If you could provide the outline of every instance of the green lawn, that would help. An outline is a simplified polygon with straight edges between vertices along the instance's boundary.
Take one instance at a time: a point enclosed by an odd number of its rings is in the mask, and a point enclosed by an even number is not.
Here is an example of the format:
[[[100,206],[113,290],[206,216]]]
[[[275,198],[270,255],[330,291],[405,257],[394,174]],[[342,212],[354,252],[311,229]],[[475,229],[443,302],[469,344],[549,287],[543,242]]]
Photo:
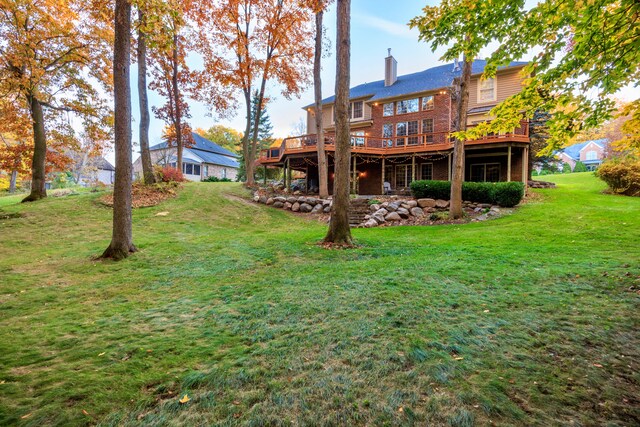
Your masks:
[[[315,245],[325,232],[325,225],[267,207],[247,204],[236,197],[247,195],[238,184],[187,184],[176,200],[134,212],[134,238],[140,252],[120,263],[92,261],[109,244],[110,210],[96,202],[97,194],[51,198],[29,205],[3,203],[2,211],[24,213],[22,218],[0,220],[0,425],[450,425],[640,425],[640,295],[631,287],[640,288],[640,199],[600,194],[605,187],[589,173],[543,177],[558,182],[558,189],[535,191],[535,197],[510,216],[487,222],[451,226],[360,229],[353,231],[362,247],[353,251],[326,250]],[[191,400],[184,405],[177,401],[186,393]]]

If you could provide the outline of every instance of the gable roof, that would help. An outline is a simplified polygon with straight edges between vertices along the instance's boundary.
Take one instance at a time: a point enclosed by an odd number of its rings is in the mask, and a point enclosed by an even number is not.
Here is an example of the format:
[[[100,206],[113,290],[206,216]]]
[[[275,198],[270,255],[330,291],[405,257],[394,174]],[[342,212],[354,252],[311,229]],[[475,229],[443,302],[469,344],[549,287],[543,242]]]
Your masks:
[[[559,152],[566,154],[574,160],[580,160],[580,152],[589,144],[593,143],[604,149],[607,142],[606,138],[601,139],[586,141],[582,143],[578,143],[565,148]]]
[[[103,157],[101,157],[97,162],[97,168],[98,170],[115,171],[115,167],[108,161]]]
[[[455,78],[461,75],[461,70],[453,72],[453,64],[445,64],[407,75],[399,76],[394,84],[389,86],[384,86],[384,80],[361,84],[350,89],[350,98],[353,99],[369,97],[368,101],[374,101],[406,95],[434,90],[450,86]],[[475,60],[472,65],[472,75],[483,73],[486,65],[486,60]],[[528,62],[511,62],[508,67],[499,67],[500,70],[508,68],[526,65]],[[333,103],[335,100],[335,96],[331,96],[322,100],[323,104]],[[311,104],[304,107],[307,108],[315,104]]]
[[[192,149],[209,152],[223,156],[226,156],[234,158],[238,158],[238,155],[203,137],[192,131],[192,136],[195,144],[188,148]],[[168,145],[166,141],[164,141],[149,148],[151,150],[167,149]]]

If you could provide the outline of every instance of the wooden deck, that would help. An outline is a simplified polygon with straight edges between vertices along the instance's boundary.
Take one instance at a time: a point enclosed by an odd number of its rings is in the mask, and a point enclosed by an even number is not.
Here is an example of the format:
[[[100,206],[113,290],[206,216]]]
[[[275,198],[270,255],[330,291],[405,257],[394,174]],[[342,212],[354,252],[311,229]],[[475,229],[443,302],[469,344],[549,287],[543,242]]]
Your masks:
[[[453,148],[453,142],[448,132],[438,132],[434,133],[385,138],[362,136],[351,136],[351,149],[353,153],[389,156],[416,153],[441,152],[448,151]],[[258,163],[265,166],[281,164],[285,156],[310,154],[317,153],[317,135],[305,135],[303,136],[286,138],[278,148],[272,148],[262,151]],[[521,126],[512,133],[487,136],[481,139],[466,142],[465,146],[477,146],[488,144],[511,142],[530,143],[528,122],[522,122]],[[325,151],[330,152],[335,151],[335,143],[333,137],[326,137],[325,142]]]

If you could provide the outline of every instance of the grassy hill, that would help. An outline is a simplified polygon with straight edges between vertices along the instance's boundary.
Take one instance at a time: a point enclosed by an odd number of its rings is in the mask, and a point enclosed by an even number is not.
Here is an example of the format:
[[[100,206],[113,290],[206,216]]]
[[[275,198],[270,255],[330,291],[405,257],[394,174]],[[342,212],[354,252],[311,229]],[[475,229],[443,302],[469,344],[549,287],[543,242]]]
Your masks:
[[[134,239],[141,252],[120,263],[92,261],[110,241],[110,210],[98,203],[96,193],[54,198],[24,206],[0,197],[0,205],[6,213],[22,212],[23,218],[0,220],[0,425],[312,425],[441,425],[464,426],[493,423],[500,425],[638,425],[640,421],[640,320],[640,199],[600,194],[605,187],[589,173],[544,177],[558,182],[558,189],[535,191],[535,197],[510,216],[487,222],[451,226],[360,229],[353,231],[362,247],[353,251],[326,250],[316,246],[327,228],[321,223],[241,200],[247,193],[237,184],[188,184],[176,199],[134,212]],[[186,393],[191,401],[178,403]]]

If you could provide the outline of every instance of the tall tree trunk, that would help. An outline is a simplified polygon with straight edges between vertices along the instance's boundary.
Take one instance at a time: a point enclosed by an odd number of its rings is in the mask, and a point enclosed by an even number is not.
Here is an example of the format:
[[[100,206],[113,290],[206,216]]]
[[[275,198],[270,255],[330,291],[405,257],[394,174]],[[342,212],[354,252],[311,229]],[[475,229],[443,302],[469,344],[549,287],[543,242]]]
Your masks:
[[[39,200],[47,196],[45,187],[46,175],[45,167],[47,150],[44,120],[43,109],[41,104],[35,95],[30,95],[28,98],[32,120],[34,139],[34,152],[32,162],[32,172],[31,193],[21,202],[29,202]]]
[[[463,217],[462,200],[462,184],[464,179],[465,155],[464,141],[456,138],[454,142],[453,165],[451,188],[449,216],[452,219],[457,219]],[[457,108],[457,131],[465,131],[467,127],[467,114],[469,99],[469,88],[473,58],[470,59],[465,56],[463,60],[463,66],[462,75],[459,81],[459,86]]]
[[[244,90],[244,94],[246,106],[246,123],[245,130],[242,141],[243,149],[243,157],[245,173],[245,184],[249,184],[248,179],[248,171],[247,166],[248,160],[250,156],[251,128],[251,111],[252,107],[251,100],[251,88]]]
[[[179,66],[178,55],[178,38],[177,29],[174,29],[175,33],[173,39],[174,42],[173,47],[173,73],[172,77],[173,93],[176,117],[175,118],[175,126],[177,153],[177,167],[181,172],[183,169],[182,163],[183,153],[182,128],[182,117],[179,88],[178,83],[178,70]]]
[[[113,202],[113,227],[111,243],[102,255],[103,258],[111,258],[118,260],[125,258],[136,249],[132,242],[132,169],[131,156],[132,152],[131,141],[132,132],[131,123],[130,59],[131,4],[129,0],[116,0],[115,5],[114,73],[115,149],[116,160]]]
[[[315,105],[315,117],[317,141],[318,168],[319,182],[319,195],[322,199],[328,197],[328,179],[327,160],[325,152],[322,105],[322,93],[321,70],[322,47],[323,25],[323,9],[324,5],[320,4],[321,9],[318,10],[315,17],[316,28],[314,60],[314,83]]]
[[[13,170],[11,173],[9,191],[9,193],[13,193],[16,191],[16,187],[18,172],[17,170]]]
[[[349,191],[350,173],[350,126],[348,112],[349,103],[350,67],[350,0],[337,0],[337,53],[335,101],[335,126],[336,130],[335,151],[335,172],[333,202],[329,229],[324,241],[338,244],[349,245],[353,243],[349,225],[348,214],[350,199]]]
[[[138,68],[138,92],[140,115],[139,136],[141,159],[144,181],[148,185],[155,183],[156,179],[154,174],[149,147],[149,134],[150,120],[146,76],[147,72],[146,53],[146,35],[144,31],[144,26],[146,22],[144,14],[139,8],[138,13],[139,18],[138,31],[137,56]]]

